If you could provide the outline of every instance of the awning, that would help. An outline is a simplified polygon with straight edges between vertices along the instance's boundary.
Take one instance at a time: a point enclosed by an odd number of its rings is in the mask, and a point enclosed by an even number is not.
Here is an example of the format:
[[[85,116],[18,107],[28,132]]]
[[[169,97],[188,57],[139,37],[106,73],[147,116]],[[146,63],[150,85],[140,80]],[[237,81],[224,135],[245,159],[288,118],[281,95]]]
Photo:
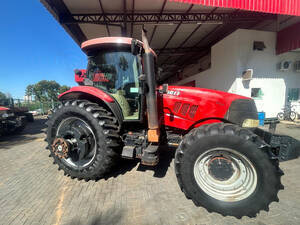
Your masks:
[[[278,32],[277,35],[276,54],[279,54],[297,49],[299,49],[300,47],[300,23],[297,23]]]
[[[300,1],[298,0],[168,0],[171,1],[194,4],[199,4],[205,6],[221,7],[226,8],[231,8],[245,10],[261,12],[277,14],[282,14],[289,15],[300,16]]]

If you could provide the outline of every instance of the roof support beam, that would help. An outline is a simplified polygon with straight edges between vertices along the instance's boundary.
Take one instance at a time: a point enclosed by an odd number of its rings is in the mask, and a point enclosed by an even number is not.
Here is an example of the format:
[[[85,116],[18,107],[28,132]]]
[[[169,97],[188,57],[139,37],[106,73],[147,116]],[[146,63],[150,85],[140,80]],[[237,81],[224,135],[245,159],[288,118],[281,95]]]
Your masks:
[[[208,48],[191,47],[187,47],[183,48],[169,48],[159,49],[155,49],[153,50],[161,55],[168,55],[172,54],[173,56],[178,55],[194,54],[207,49]]]
[[[135,0],[132,0],[132,17],[133,19],[133,15],[135,10]],[[134,36],[133,35],[133,27],[134,23],[132,21],[131,23],[131,33],[130,37]]]
[[[101,10],[102,13],[105,14],[104,9],[102,4],[102,0],[99,0],[99,3]],[[109,37],[110,35],[111,37],[110,32],[108,24],[105,24],[108,35]]]
[[[60,15],[60,22],[63,24],[78,24],[82,23],[99,24],[117,25],[120,23],[124,23],[125,21],[129,23],[133,22],[133,23],[142,25],[145,24],[157,24],[157,20],[161,24],[178,24],[180,23],[185,24],[189,24],[193,23],[198,24],[206,23],[210,24],[237,23],[246,23],[253,22],[264,19],[267,20],[275,20],[277,15],[269,14],[264,14],[252,12],[244,12],[240,11],[235,13],[201,13],[197,12],[189,13],[177,13],[173,12],[163,13],[130,13],[116,13],[94,14],[71,14],[73,15],[64,14]]]
[[[199,29],[202,25],[203,24],[198,24],[200,25],[197,25],[195,29],[188,35],[189,36],[185,38],[187,39],[183,39],[185,40],[181,42],[181,43],[177,48],[177,49],[182,48],[183,45],[193,36],[195,32],[199,30]],[[218,8],[219,7],[215,7],[214,9],[210,11],[210,14],[214,13]],[[166,60],[161,63],[163,64],[169,60],[171,56],[169,56]]]
[[[123,24],[122,28],[121,26],[122,36],[127,36],[127,19],[126,12],[127,14],[126,4],[126,0],[123,0],[123,11],[124,17],[123,22],[124,20]]]
[[[176,33],[180,26],[181,26],[182,22],[178,23],[176,27],[165,44],[162,49],[163,50],[164,50],[171,40]],[[194,6],[192,3],[186,12],[187,13],[189,13],[193,6]],[[160,54],[159,52],[158,57]]]
[[[156,25],[153,29],[153,31],[150,38],[149,45],[151,44],[153,38],[157,28],[157,27]],[[162,15],[163,12],[166,4],[167,0],[164,0],[162,7],[160,11],[160,15]],[[157,21],[157,25],[159,22],[159,18]]]

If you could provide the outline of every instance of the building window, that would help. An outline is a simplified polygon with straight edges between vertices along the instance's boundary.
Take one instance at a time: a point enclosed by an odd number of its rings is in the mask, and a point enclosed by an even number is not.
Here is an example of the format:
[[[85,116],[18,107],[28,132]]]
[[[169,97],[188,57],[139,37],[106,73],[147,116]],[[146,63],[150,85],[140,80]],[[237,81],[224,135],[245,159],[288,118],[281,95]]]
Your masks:
[[[299,95],[300,89],[298,88],[289,88],[288,91],[288,101],[298,101],[299,99]]]
[[[263,51],[266,47],[263,41],[254,41],[253,44],[253,50]]]
[[[263,95],[263,93],[261,89],[262,88],[252,88],[251,91],[251,97],[255,99],[262,99]]]

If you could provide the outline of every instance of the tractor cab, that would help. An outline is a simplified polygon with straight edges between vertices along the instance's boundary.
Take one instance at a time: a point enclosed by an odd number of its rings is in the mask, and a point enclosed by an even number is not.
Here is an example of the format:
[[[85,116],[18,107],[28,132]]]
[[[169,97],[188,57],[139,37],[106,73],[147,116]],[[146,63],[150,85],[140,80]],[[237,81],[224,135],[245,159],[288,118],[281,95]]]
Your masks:
[[[124,120],[135,121],[141,119],[142,105],[141,92],[142,94],[142,86],[141,79],[138,78],[143,72],[141,52],[143,49],[142,43],[131,38],[115,37],[109,38],[99,38],[84,42],[82,45],[82,50],[87,54],[88,62],[86,70],[75,70],[75,80],[81,85],[86,85],[93,86],[100,89],[113,97],[117,102],[121,108]]]

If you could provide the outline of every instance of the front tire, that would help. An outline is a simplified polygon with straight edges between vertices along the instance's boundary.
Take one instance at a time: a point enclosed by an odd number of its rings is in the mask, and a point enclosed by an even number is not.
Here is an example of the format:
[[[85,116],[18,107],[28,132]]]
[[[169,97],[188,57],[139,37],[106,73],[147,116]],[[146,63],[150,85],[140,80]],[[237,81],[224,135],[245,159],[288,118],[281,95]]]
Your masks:
[[[52,114],[47,123],[48,128],[47,135],[48,149],[55,162],[66,174],[74,178],[89,180],[96,180],[100,178],[109,171],[119,157],[121,143],[119,133],[119,126],[117,120],[110,112],[96,104],[88,101],[80,100],[66,101]]]
[[[195,205],[204,207],[210,212],[218,212],[225,216],[233,216],[240,218],[243,216],[255,217],[260,210],[268,210],[269,204],[273,201],[278,201],[277,192],[283,187],[280,181],[280,177],[283,173],[278,166],[278,160],[271,160],[266,152],[259,148],[259,144],[256,144],[257,136],[248,130],[231,124],[215,123],[217,124],[204,125],[191,131],[190,133],[186,135],[178,148],[175,157],[175,170],[179,184],[186,197],[192,199]]]

